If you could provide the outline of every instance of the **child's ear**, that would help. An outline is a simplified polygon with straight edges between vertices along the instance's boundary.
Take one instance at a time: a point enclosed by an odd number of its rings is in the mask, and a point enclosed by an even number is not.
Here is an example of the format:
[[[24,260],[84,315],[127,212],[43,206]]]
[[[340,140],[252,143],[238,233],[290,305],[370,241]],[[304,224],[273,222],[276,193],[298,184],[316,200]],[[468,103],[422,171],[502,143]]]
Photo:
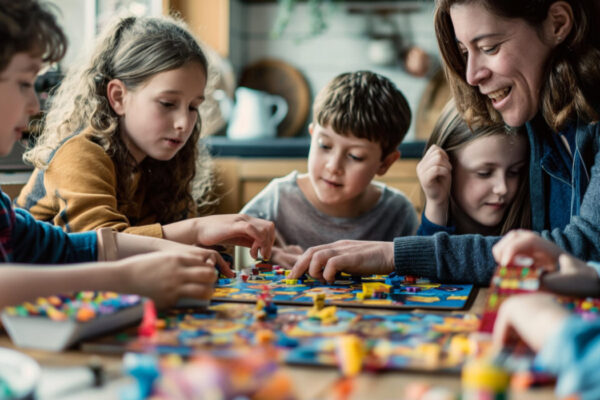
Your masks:
[[[311,122],[308,127],[309,135],[312,136],[314,129],[314,123]]]
[[[384,175],[388,170],[394,163],[396,161],[399,159],[401,154],[399,150],[396,150],[386,156],[382,162],[377,172],[377,175]]]
[[[121,116],[125,114],[125,109],[124,105],[125,95],[127,90],[124,84],[121,80],[117,79],[113,79],[108,82],[107,87],[107,97],[110,105],[117,115]]]

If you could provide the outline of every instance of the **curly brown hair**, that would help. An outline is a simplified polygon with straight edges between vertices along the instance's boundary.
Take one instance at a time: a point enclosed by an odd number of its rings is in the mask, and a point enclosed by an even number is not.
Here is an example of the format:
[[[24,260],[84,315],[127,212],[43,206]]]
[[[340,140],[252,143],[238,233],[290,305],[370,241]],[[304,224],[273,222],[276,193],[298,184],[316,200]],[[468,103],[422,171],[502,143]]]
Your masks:
[[[598,121],[599,116],[595,109],[600,103],[600,39],[597,13],[591,0],[565,0],[571,7],[573,14],[573,28],[567,37],[553,51],[546,64],[545,79],[540,96],[541,112],[547,124],[556,131],[562,130],[570,119],[578,118],[587,123]],[[457,44],[450,14],[452,5],[478,2],[492,13],[500,17],[524,20],[541,34],[542,23],[546,20],[550,6],[558,0],[436,0],[435,20],[435,30],[446,73],[459,111],[468,123],[500,122],[502,118],[492,106],[491,101],[474,87],[466,82],[466,69],[465,60]]]
[[[25,52],[40,56],[43,62],[56,62],[63,58],[67,47],[67,38],[58,24],[49,4],[39,2],[35,0],[0,0],[0,38],[0,72],[6,68],[15,54]]]
[[[313,110],[314,121],[323,126],[330,126],[337,134],[346,135],[351,135],[380,144],[382,149],[382,159],[396,149],[406,135],[411,121],[411,113],[407,100],[399,89],[390,80],[383,76],[369,71],[346,72],[337,76],[321,90],[314,101]]]
[[[195,214],[199,206],[198,201],[205,201],[212,190],[212,172],[210,155],[205,145],[200,141],[201,121],[199,115],[190,137],[181,150],[171,160],[161,161],[146,157],[138,166],[119,135],[119,118],[110,105],[107,96],[107,83],[113,79],[120,79],[129,90],[134,90],[160,72],[176,69],[192,62],[202,65],[205,75],[208,70],[206,57],[201,47],[182,21],[169,17],[127,17],[118,20],[99,37],[91,57],[69,73],[52,99],[50,108],[45,118],[44,129],[33,148],[25,154],[25,159],[39,168],[45,168],[54,149],[60,146],[66,139],[91,127],[94,140],[102,146],[113,160],[117,174],[117,199],[119,208],[125,207],[132,201],[131,180],[134,172],[141,172],[140,184],[151,189],[153,194],[148,201],[160,224],[170,223]],[[193,184],[200,188],[199,199],[195,199],[192,194]]]

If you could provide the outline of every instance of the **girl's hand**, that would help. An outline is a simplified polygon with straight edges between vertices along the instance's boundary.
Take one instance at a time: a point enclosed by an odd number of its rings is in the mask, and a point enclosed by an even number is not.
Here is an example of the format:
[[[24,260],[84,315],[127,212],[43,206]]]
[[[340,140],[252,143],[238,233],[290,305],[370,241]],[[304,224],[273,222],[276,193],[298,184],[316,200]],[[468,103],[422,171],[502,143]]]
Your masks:
[[[533,265],[545,268],[551,271],[555,271],[559,256],[563,253],[563,250],[553,243],[540,237],[537,233],[525,230],[514,230],[505,235],[504,238],[495,245],[492,250],[495,259],[501,266],[509,266],[517,264],[516,259],[519,257],[528,257],[533,261]]]
[[[452,166],[446,152],[436,145],[432,145],[427,151],[417,166],[417,175],[426,198],[425,211],[425,216],[432,222],[438,225],[445,226],[447,223],[447,219],[452,176],[451,177]]]
[[[124,270],[126,279],[124,283],[126,291],[148,297],[153,299],[158,307],[162,308],[172,306],[181,298],[210,299],[213,292],[213,286],[218,276],[216,266],[221,258],[217,251],[202,249],[192,249],[187,253],[161,251],[127,258],[119,261],[116,267]]]
[[[358,241],[350,240],[342,240],[333,243],[309,248],[300,257],[287,278],[297,279],[307,271],[313,278],[333,283],[337,272],[345,272],[359,275],[382,274],[388,274],[395,270],[393,242]]]
[[[272,254],[271,261],[275,264],[279,265],[286,269],[291,269],[297,261],[300,256],[303,252],[303,250],[300,246],[294,245],[289,245],[287,246],[274,246],[272,250]]]
[[[545,293],[532,293],[534,294],[515,295],[505,300],[500,307],[495,321],[493,335],[493,349],[499,351],[505,344],[509,344],[520,338],[534,351],[539,351],[550,336],[560,329],[561,324],[569,315],[568,311],[555,301],[555,296]]]
[[[249,247],[251,256],[257,259],[259,249],[263,258],[268,260],[271,256],[271,251],[275,238],[275,228],[272,222],[252,217],[242,214],[223,214],[196,218],[182,221],[163,226],[163,233],[166,239],[172,240],[184,243],[206,246],[212,246],[218,244],[228,244]]]
[[[558,294],[570,296],[585,297],[589,296],[596,297],[600,294],[600,281],[597,271],[582,261],[568,254],[561,254],[558,259],[558,263],[560,267],[559,271],[544,274],[541,279],[541,284],[544,289]]]

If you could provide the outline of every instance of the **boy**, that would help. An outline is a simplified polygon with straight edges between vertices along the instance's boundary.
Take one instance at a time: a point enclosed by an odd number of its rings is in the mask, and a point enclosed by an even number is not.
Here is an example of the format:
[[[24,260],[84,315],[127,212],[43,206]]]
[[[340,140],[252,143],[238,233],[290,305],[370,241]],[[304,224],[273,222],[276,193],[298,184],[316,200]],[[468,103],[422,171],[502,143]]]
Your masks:
[[[311,138],[307,174],[299,174],[295,171],[284,177],[275,179],[242,209],[241,213],[273,221],[278,233],[278,240],[273,250],[272,262],[290,268],[305,248],[342,239],[391,240],[395,237],[415,234],[418,224],[416,213],[410,201],[399,191],[371,180],[377,175],[383,176],[400,155],[397,149],[409,127],[411,115],[406,99],[393,83],[383,76],[367,71],[340,74],[320,91],[313,106],[313,121],[308,128]]]
[[[153,298],[158,306],[173,305],[179,297],[210,298],[216,277],[215,266],[219,266],[222,272],[232,275],[228,265],[217,252],[160,239],[117,233],[105,228],[91,232],[68,234],[46,223],[36,221],[24,210],[12,209],[9,197],[0,191],[0,258],[4,264],[0,265],[0,308],[37,297],[64,292],[84,290],[105,290],[144,295]],[[0,155],[7,155],[27,127],[30,117],[39,111],[39,105],[33,86],[37,73],[45,62],[55,62],[61,59],[66,49],[66,39],[52,14],[36,0],[0,0],[0,113]],[[224,236],[214,232],[212,239],[217,242],[226,240],[249,243],[270,253],[270,242],[237,232],[231,237],[230,232]],[[21,263],[49,264],[97,261],[103,262],[54,267],[44,266],[35,267]],[[267,232],[266,236],[273,236],[274,232]],[[132,256],[149,252],[153,254]]]

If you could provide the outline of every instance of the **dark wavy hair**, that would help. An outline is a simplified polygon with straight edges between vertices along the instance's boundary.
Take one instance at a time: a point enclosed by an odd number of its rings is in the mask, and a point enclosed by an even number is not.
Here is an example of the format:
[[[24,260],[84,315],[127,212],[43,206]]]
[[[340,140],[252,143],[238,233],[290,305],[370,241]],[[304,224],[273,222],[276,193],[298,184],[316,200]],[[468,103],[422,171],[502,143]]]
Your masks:
[[[565,40],[554,49],[546,64],[544,84],[540,96],[541,112],[547,124],[556,131],[562,130],[570,119],[580,118],[587,123],[598,121],[599,116],[595,109],[600,103],[600,42],[598,12],[591,0],[564,0],[571,6],[573,13],[573,28]],[[450,9],[453,5],[478,2],[493,14],[505,18],[515,18],[524,20],[541,34],[541,27],[547,16],[549,8],[556,0],[436,0],[435,20],[435,30],[447,77],[455,99],[457,108],[469,124],[486,121],[497,122],[501,120],[500,114],[493,108],[489,99],[466,82],[466,69],[465,60],[458,47],[450,14]]]
[[[314,121],[323,126],[329,126],[339,135],[351,135],[380,144],[382,149],[382,159],[396,149],[406,135],[411,119],[411,113],[407,100],[399,89],[390,80],[383,76],[369,71],[358,71],[339,74],[321,90],[314,101],[313,110]]]
[[[43,62],[56,62],[63,58],[67,48],[67,38],[58,24],[54,15],[49,5],[33,0],[0,0],[0,57],[0,72],[6,68],[15,54],[24,52],[33,54],[41,57]]]
[[[120,79],[129,90],[134,90],[159,73],[179,68],[191,62],[199,64],[207,75],[208,70],[206,57],[201,47],[182,21],[171,17],[126,17],[115,20],[98,39],[91,57],[71,70],[52,99],[51,106],[45,118],[44,130],[38,138],[34,147],[25,154],[25,159],[39,168],[45,168],[53,150],[76,132],[84,132],[90,127],[95,141],[101,145],[113,159],[117,176],[117,199],[119,209],[126,209],[133,201],[131,180],[134,172],[139,171],[141,175],[139,185],[153,191],[147,201],[158,222],[163,224],[173,222],[196,214],[199,207],[207,205],[198,204],[192,195],[193,185],[202,180],[202,194],[212,194],[212,171],[208,149],[200,140],[201,120],[199,115],[190,137],[172,159],[164,161],[157,160],[147,157],[137,166],[119,134],[119,118],[110,105],[107,96],[107,83],[112,79]]]

